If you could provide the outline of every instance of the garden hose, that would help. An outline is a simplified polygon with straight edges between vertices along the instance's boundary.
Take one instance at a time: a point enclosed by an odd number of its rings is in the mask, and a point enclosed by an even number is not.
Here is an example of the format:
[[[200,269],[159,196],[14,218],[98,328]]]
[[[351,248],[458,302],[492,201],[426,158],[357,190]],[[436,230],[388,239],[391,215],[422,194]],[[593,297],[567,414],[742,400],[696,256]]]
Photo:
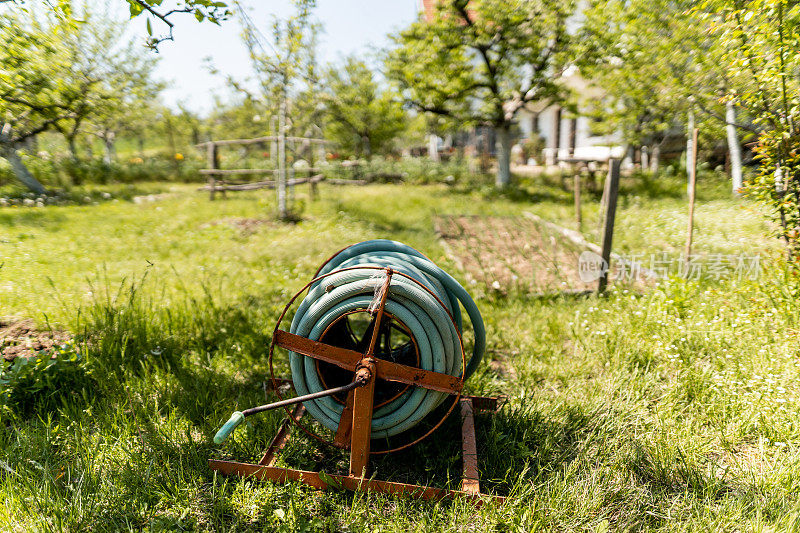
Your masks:
[[[479,310],[465,289],[453,278],[416,250],[399,242],[388,240],[369,240],[343,249],[323,265],[293,317],[289,333],[315,341],[362,353],[369,352],[375,357],[414,367],[467,379],[477,368],[485,349],[485,329]],[[309,414],[330,431],[337,431],[347,396],[337,396],[363,384],[353,380],[353,375],[333,365],[290,351],[289,358],[293,384],[298,397],[243,411],[236,411],[215,437],[214,442],[220,445],[248,415],[280,406],[302,402]],[[446,398],[448,394],[421,387],[411,387],[383,381],[376,385],[371,430],[371,438],[388,438],[414,427]],[[462,326],[461,305],[469,316],[474,334],[474,348],[463,369]],[[357,331],[351,321],[356,315],[371,321],[363,331]],[[379,301],[384,303],[382,314],[374,312]],[[395,342],[390,341],[394,330]]]
[[[390,347],[378,356],[409,364],[408,358],[416,358],[412,365],[428,370],[458,376],[462,375],[461,314],[459,304],[463,305],[472,324],[475,341],[463,375],[465,380],[476,370],[485,349],[485,329],[479,310],[465,289],[453,278],[419,252],[407,245],[392,240],[370,240],[353,245],[339,252],[320,269],[318,276],[328,275],[311,286],[293,318],[290,332],[317,341],[328,342],[335,337],[337,346],[358,350],[363,349],[341,317],[368,309],[374,304],[377,292],[385,281],[385,271],[374,267],[388,268],[412,278],[420,284],[401,276],[392,276],[386,297],[385,310],[403,326],[416,345],[413,350],[409,345]],[[372,438],[382,438],[396,435],[416,425],[445,399],[447,394],[413,386],[382,404],[377,404],[372,419]],[[322,383],[326,373],[314,359],[291,352],[290,361],[293,384],[298,395],[304,395],[325,390],[331,382]],[[324,426],[333,431],[337,430],[344,405],[334,397],[328,396],[303,403],[309,413]]]

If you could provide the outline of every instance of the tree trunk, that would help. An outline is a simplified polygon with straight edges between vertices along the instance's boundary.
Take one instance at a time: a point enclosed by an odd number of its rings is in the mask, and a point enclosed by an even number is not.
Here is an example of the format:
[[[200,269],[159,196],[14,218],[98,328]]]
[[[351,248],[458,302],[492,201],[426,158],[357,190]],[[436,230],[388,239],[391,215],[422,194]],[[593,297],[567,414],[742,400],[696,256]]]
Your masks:
[[[693,142],[693,132],[695,128],[695,116],[693,110],[689,110],[687,117],[687,137],[686,150],[685,165],[687,176],[687,193],[689,190],[690,172],[690,168],[691,161],[694,156],[694,151],[696,148]]]
[[[439,162],[440,161],[438,149],[438,138],[435,134],[430,134],[428,140],[428,150],[430,159],[435,162]]]
[[[742,185],[742,159],[741,148],[735,126],[736,116],[736,111],[733,102],[729,101],[726,104],[726,124],[727,136],[730,158],[730,163],[733,192],[737,194]]]
[[[78,159],[77,152],[76,141],[76,137],[71,135],[65,135],[68,145],[68,147],[71,159],[76,160]]]
[[[112,164],[116,158],[115,141],[115,136],[114,132],[106,132],[103,138],[105,150],[104,155],[104,162],[108,165]]]
[[[687,118],[687,130],[686,153],[686,162],[685,166],[687,170],[687,175],[694,148],[693,146],[692,137],[693,131],[695,127],[695,117],[693,111],[689,111]]]
[[[510,166],[511,144],[511,133],[509,124],[504,124],[495,128],[497,140],[496,146],[497,154],[497,163],[496,188],[503,188],[510,184]]]
[[[30,172],[22,161],[14,147],[7,146],[0,148],[0,156],[4,157],[10,164],[14,174],[28,189],[37,194],[47,194],[47,190]]]
[[[368,135],[362,135],[361,138],[364,154],[367,161],[371,161],[372,151],[371,146],[370,139]]]
[[[650,169],[654,176],[658,174],[660,163],[660,144],[655,144],[652,149],[650,160]]]

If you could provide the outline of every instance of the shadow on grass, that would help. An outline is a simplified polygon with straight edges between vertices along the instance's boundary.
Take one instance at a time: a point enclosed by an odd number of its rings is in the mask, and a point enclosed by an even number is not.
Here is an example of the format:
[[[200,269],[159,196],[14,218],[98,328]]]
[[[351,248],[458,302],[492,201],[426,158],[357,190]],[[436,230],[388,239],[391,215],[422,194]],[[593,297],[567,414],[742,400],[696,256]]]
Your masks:
[[[571,193],[552,184],[537,178],[515,178],[512,183],[502,189],[497,189],[494,185],[474,183],[470,183],[454,187],[453,191],[460,194],[480,193],[486,200],[505,200],[512,203],[525,204],[550,203],[562,205],[571,205],[573,201]]]
[[[58,213],[46,208],[25,208],[3,208],[0,211],[0,225],[6,229],[18,227],[27,227],[41,229],[48,231],[56,231],[62,228],[62,223],[67,219],[62,213]]]
[[[339,201],[337,209],[342,212],[368,227],[372,227],[385,234],[410,233],[419,233],[428,234],[430,231],[430,226],[421,222],[420,218],[404,218],[403,213],[396,210],[391,210],[385,209],[385,206],[377,206],[372,208],[361,203]]]
[[[556,476],[581,454],[591,436],[596,433],[598,421],[594,413],[588,413],[578,407],[569,407],[557,418],[544,414],[533,405],[524,405],[514,408],[507,407],[491,417],[481,416],[477,423],[477,432],[483,491],[507,494],[521,483],[544,484],[551,476]]]

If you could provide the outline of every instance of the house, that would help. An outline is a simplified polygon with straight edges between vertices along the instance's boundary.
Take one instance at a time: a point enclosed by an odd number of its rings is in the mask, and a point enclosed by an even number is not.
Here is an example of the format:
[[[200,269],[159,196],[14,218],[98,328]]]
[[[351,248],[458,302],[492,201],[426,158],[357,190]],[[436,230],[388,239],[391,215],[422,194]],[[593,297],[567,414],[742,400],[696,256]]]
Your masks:
[[[587,116],[573,116],[558,105],[544,106],[532,106],[519,110],[515,118],[519,128],[518,143],[537,135],[544,140],[543,161],[536,161],[541,165],[551,166],[569,160],[604,161],[612,157],[619,158],[625,155],[620,134],[606,135],[595,135],[592,129],[592,118]],[[602,90],[592,86],[579,75],[575,67],[566,70],[562,77],[565,84],[582,100],[602,98]],[[494,152],[493,135],[484,128],[478,128],[468,136],[467,145],[480,151],[488,150]],[[427,21],[435,17],[435,7],[437,0],[419,0],[418,8]]]
[[[621,137],[618,133],[610,135],[596,135],[592,129],[593,118],[579,115],[575,116],[567,112],[558,105],[532,107],[518,111],[516,119],[523,139],[531,138],[536,133],[544,140],[544,161],[539,164],[554,165],[559,161],[576,160],[598,161],[612,158],[620,158],[624,156],[624,148],[621,143]],[[564,83],[577,95],[579,100],[602,98],[602,90],[592,86],[578,74],[576,69],[568,69],[563,78]]]

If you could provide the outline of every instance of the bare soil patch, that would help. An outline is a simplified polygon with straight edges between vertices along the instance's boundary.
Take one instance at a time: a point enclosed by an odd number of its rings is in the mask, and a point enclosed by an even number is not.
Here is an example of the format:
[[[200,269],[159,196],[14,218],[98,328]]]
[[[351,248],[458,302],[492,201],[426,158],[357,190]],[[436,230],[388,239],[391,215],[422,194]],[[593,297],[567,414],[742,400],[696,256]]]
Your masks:
[[[44,350],[50,350],[56,346],[72,341],[73,337],[70,333],[62,330],[49,330],[45,331],[37,329],[33,321],[29,319],[23,319],[12,317],[0,317],[0,353],[5,361],[12,361],[18,357],[28,357],[36,355]]]
[[[255,234],[261,227],[268,226],[276,226],[276,221],[268,219],[244,218],[227,218],[210,222],[202,225],[201,228],[206,228],[221,225],[228,225],[238,230],[245,236]]]
[[[449,255],[465,273],[470,283],[485,284],[489,290],[504,292],[511,290],[533,293],[577,292],[596,289],[596,282],[583,282],[579,274],[579,255],[584,251],[571,242],[536,221],[524,217],[451,215],[435,217],[435,227],[442,240]],[[614,273],[612,268],[609,281],[613,281]]]

